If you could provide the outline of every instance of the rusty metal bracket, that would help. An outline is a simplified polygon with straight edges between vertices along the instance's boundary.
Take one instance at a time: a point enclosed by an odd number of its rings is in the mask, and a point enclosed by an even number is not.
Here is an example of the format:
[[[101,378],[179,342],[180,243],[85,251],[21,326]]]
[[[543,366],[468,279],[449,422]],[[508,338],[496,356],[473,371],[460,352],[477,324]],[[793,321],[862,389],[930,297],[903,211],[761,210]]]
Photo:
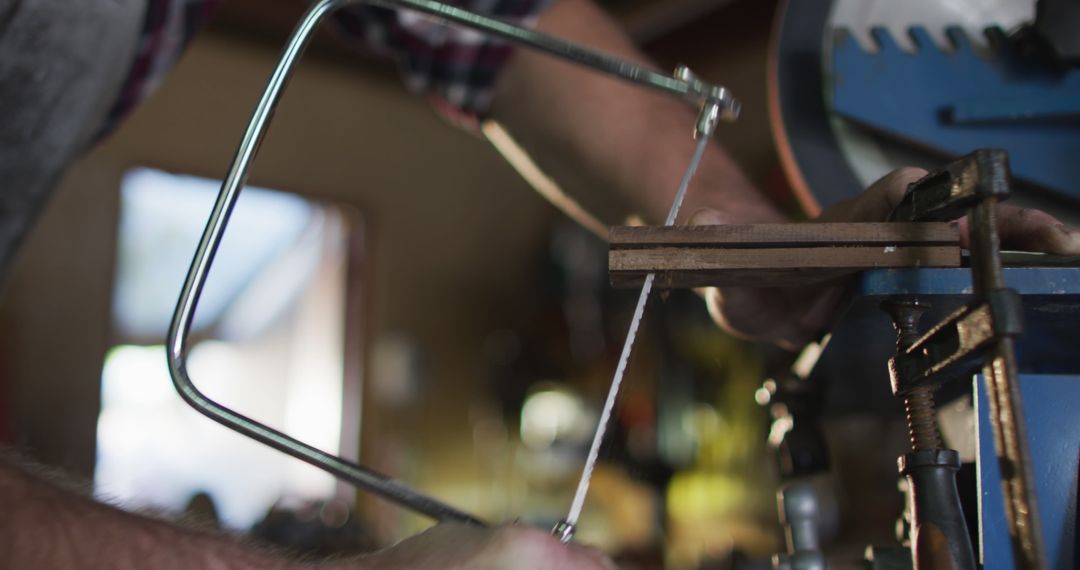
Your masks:
[[[901,397],[917,387],[928,386],[935,387],[953,380],[969,378],[981,367],[988,351],[999,338],[1019,336],[1023,331],[1022,304],[1019,294],[1011,289],[999,289],[989,293],[987,301],[962,307],[951,314],[908,347],[888,361],[893,394]]]
[[[1004,287],[996,213],[997,203],[1008,198],[1011,183],[1007,152],[983,148],[968,155],[910,185],[905,196],[889,218],[896,221],[948,221],[967,215],[974,302],[955,312],[908,347],[901,348],[889,364],[893,392],[900,396],[920,387],[929,387],[975,372],[981,365],[990,397],[991,421],[1003,484],[1003,495],[1016,568],[1029,569],[1047,568],[1031,467],[1029,445],[1019,389],[1014,337],[1022,332],[1021,302],[1018,292]]]
[[[905,195],[889,216],[889,221],[951,221],[968,214],[975,205],[986,199],[1006,200],[1009,196],[1010,176],[1007,153],[998,149],[980,149],[929,174],[910,185]]]

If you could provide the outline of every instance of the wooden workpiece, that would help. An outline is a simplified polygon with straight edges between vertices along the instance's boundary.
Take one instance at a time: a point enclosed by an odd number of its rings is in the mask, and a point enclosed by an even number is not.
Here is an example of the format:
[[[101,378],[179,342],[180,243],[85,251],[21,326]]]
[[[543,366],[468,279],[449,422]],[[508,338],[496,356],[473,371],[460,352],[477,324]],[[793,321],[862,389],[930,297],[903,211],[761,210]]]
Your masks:
[[[653,227],[614,227],[610,229],[609,274],[613,287],[639,286],[648,272],[656,272],[655,286],[659,288],[684,288],[706,286],[795,286],[823,282],[873,268],[932,267],[959,267],[961,262],[958,231],[955,225],[946,223],[794,223],[780,224]]]

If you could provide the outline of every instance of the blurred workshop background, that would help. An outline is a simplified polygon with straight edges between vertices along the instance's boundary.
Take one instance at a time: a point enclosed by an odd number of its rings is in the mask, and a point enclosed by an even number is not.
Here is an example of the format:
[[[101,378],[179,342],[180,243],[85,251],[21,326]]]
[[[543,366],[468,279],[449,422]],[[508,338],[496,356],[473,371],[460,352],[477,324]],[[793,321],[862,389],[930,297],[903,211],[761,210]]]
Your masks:
[[[489,520],[519,519],[550,526],[567,510],[635,294],[608,291],[605,268],[606,245],[564,218],[528,187],[484,140],[447,125],[422,99],[406,94],[392,64],[356,53],[328,32],[319,34],[285,97],[244,194],[199,312],[191,363],[193,378],[212,398],[327,450],[340,452]],[[187,409],[169,384],[162,345],[176,295],[221,177],[284,41],[304,7],[295,0],[232,0],[224,3],[161,87],[121,128],[71,170],[24,248],[2,299],[0,357],[7,437],[46,462],[94,479],[96,493],[132,506],[182,511],[198,492],[210,496],[223,525],[244,530],[259,523],[265,533],[307,549],[319,524],[317,502],[353,507],[355,549],[387,544],[429,524],[425,519],[337,485],[331,477],[235,434]],[[762,414],[751,397],[762,376],[753,359],[723,357],[746,349],[709,325],[697,301],[675,294],[650,316],[619,409],[617,424],[583,521],[581,539],[612,551],[691,563],[739,548],[762,554],[776,549],[771,489],[746,482],[766,477]],[[721,80],[747,101],[765,101],[765,57],[774,2],[638,1],[608,3],[665,68],[686,62],[708,80]],[[720,134],[754,181],[770,185],[780,178],[762,104],[747,104],[743,117]],[[585,204],[609,223],[620,223],[627,212],[612,204]],[[340,506],[331,506],[321,520],[328,527],[343,525]],[[267,519],[271,507],[297,515]],[[325,534],[340,542],[342,533],[330,527]]]
[[[406,94],[392,65],[354,52],[329,33],[321,32],[292,82],[239,204],[195,325],[191,370],[194,381],[220,402],[329,451],[353,458],[490,521],[515,519],[548,527],[565,514],[637,294],[607,287],[605,243],[569,221],[534,192],[483,139],[447,125],[423,100]],[[189,410],[171,389],[162,345],[177,293],[217,187],[286,37],[304,8],[297,0],[227,0],[161,87],[113,134],[71,169],[26,244],[0,301],[0,428],[4,439],[30,451],[41,461],[93,479],[96,494],[127,506],[214,516],[221,525],[310,552],[362,551],[388,544],[431,523],[337,483],[329,476],[241,437]],[[664,295],[647,317],[578,536],[639,567],[726,567],[734,558],[764,559],[783,545],[776,521],[774,457],[765,451],[771,419],[754,395],[781,356],[726,336],[710,322],[699,299],[684,291]],[[718,130],[720,139],[751,179],[791,212],[796,212],[770,133],[765,77],[776,0],[610,0],[605,3],[664,68],[686,63],[705,79],[729,86],[744,103],[741,120]],[[903,449],[903,431],[871,418],[844,428],[895,458]],[[584,203],[607,223],[620,224],[629,213],[619,205]],[[863,527],[863,545],[875,531],[888,536],[901,499],[890,495],[885,525]]]

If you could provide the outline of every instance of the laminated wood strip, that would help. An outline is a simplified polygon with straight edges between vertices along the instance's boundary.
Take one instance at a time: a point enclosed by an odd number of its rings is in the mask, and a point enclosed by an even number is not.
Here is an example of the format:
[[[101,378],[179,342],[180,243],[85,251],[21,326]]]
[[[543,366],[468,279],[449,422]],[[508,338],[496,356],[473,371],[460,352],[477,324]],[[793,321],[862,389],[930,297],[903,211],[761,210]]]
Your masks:
[[[693,247],[758,248],[820,246],[850,246],[959,245],[959,234],[955,225],[947,223],[806,223],[664,227],[650,226],[633,227],[627,226],[610,228],[609,239],[611,249],[651,248],[661,246]]]
[[[663,288],[683,288],[705,286],[761,286],[776,287],[805,285],[836,279],[866,269],[916,267],[960,267],[960,249],[957,245],[935,246],[859,246],[741,248],[705,247],[655,247],[644,249],[612,249],[609,253],[609,275],[613,287],[626,287],[639,285],[649,271],[657,273],[655,286]]]

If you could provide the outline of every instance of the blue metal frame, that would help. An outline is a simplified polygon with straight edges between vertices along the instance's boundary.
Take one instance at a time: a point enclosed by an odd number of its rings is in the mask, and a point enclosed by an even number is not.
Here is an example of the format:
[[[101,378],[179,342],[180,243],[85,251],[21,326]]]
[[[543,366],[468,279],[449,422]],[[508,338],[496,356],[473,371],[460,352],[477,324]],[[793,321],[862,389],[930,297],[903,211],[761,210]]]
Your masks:
[[[889,376],[885,364],[895,351],[895,335],[889,317],[878,307],[884,299],[899,295],[916,295],[933,306],[921,320],[926,326],[938,322],[947,314],[969,301],[972,290],[970,269],[965,268],[950,269],[890,269],[867,271],[859,279],[851,303],[839,318],[828,343],[811,375],[811,379],[821,381],[825,388],[827,413],[838,414],[872,411],[895,412],[900,409],[890,390]],[[1056,374],[1080,371],[1080,352],[1076,344],[1080,322],[1080,268],[1058,267],[1004,268],[1004,278],[1007,286],[1017,290],[1023,298],[1025,333],[1018,341],[1020,372]],[[946,385],[940,397],[959,396],[966,388]]]
[[[946,31],[953,48],[947,52],[936,46],[925,29],[917,27],[909,31],[917,50],[913,54],[902,50],[888,31],[878,28],[871,31],[878,51],[865,51],[846,29],[835,32],[830,82],[833,110],[842,116],[905,141],[952,156],[963,155],[973,148],[993,147],[1007,150],[1014,175],[1019,179],[1080,199],[1080,120],[1080,68],[1057,68],[1043,60],[1021,56],[1012,50],[1000,31],[988,34],[997,39],[989,54],[976,52],[965,32],[955,27]]]
[[[1005,284],[1022,294],[1026,334],[1018,339],[1020,383],[1047,556],[1052,569],[1077,568],[1080,539],[1076,531],[1078,521],[1078,474],[1080,470],[1080,330],[1080,267],[1004,268]],[[868,271],[859,278],[852,303],[839,320],[828,343],[811,375],[811,380],[825,384],[827,413],[875,411],[887,413],[900,411],[891,391],[885,363],[895,352],[895,337],[889,317],[879,306],[887,298],[915,295],[933,306],[923,318],[924,329],[971,299],[971,270],[963,269],[892,269]],[[976,393],[982,551],[986,570],[1014,567],[1002,500],[1002,486],[990,424],[984,379],[977,377],[973,388]],[[971,394],[972,387],[959,382],[944,386],[940,396]]]
[[[1077,556],[1077,485],[1080,460],[1080,375],[1043,375],[1021,374],[1019,383],[1025,410],[1035,482],[1049,568],[1065,570],[1079,567]],[[980,375],[974,382],[977,412],[979,501],[981,547],[984,570],[1010,569],[1014,567],[1002,496],[1001,476],[994,448],[985,381]]]

